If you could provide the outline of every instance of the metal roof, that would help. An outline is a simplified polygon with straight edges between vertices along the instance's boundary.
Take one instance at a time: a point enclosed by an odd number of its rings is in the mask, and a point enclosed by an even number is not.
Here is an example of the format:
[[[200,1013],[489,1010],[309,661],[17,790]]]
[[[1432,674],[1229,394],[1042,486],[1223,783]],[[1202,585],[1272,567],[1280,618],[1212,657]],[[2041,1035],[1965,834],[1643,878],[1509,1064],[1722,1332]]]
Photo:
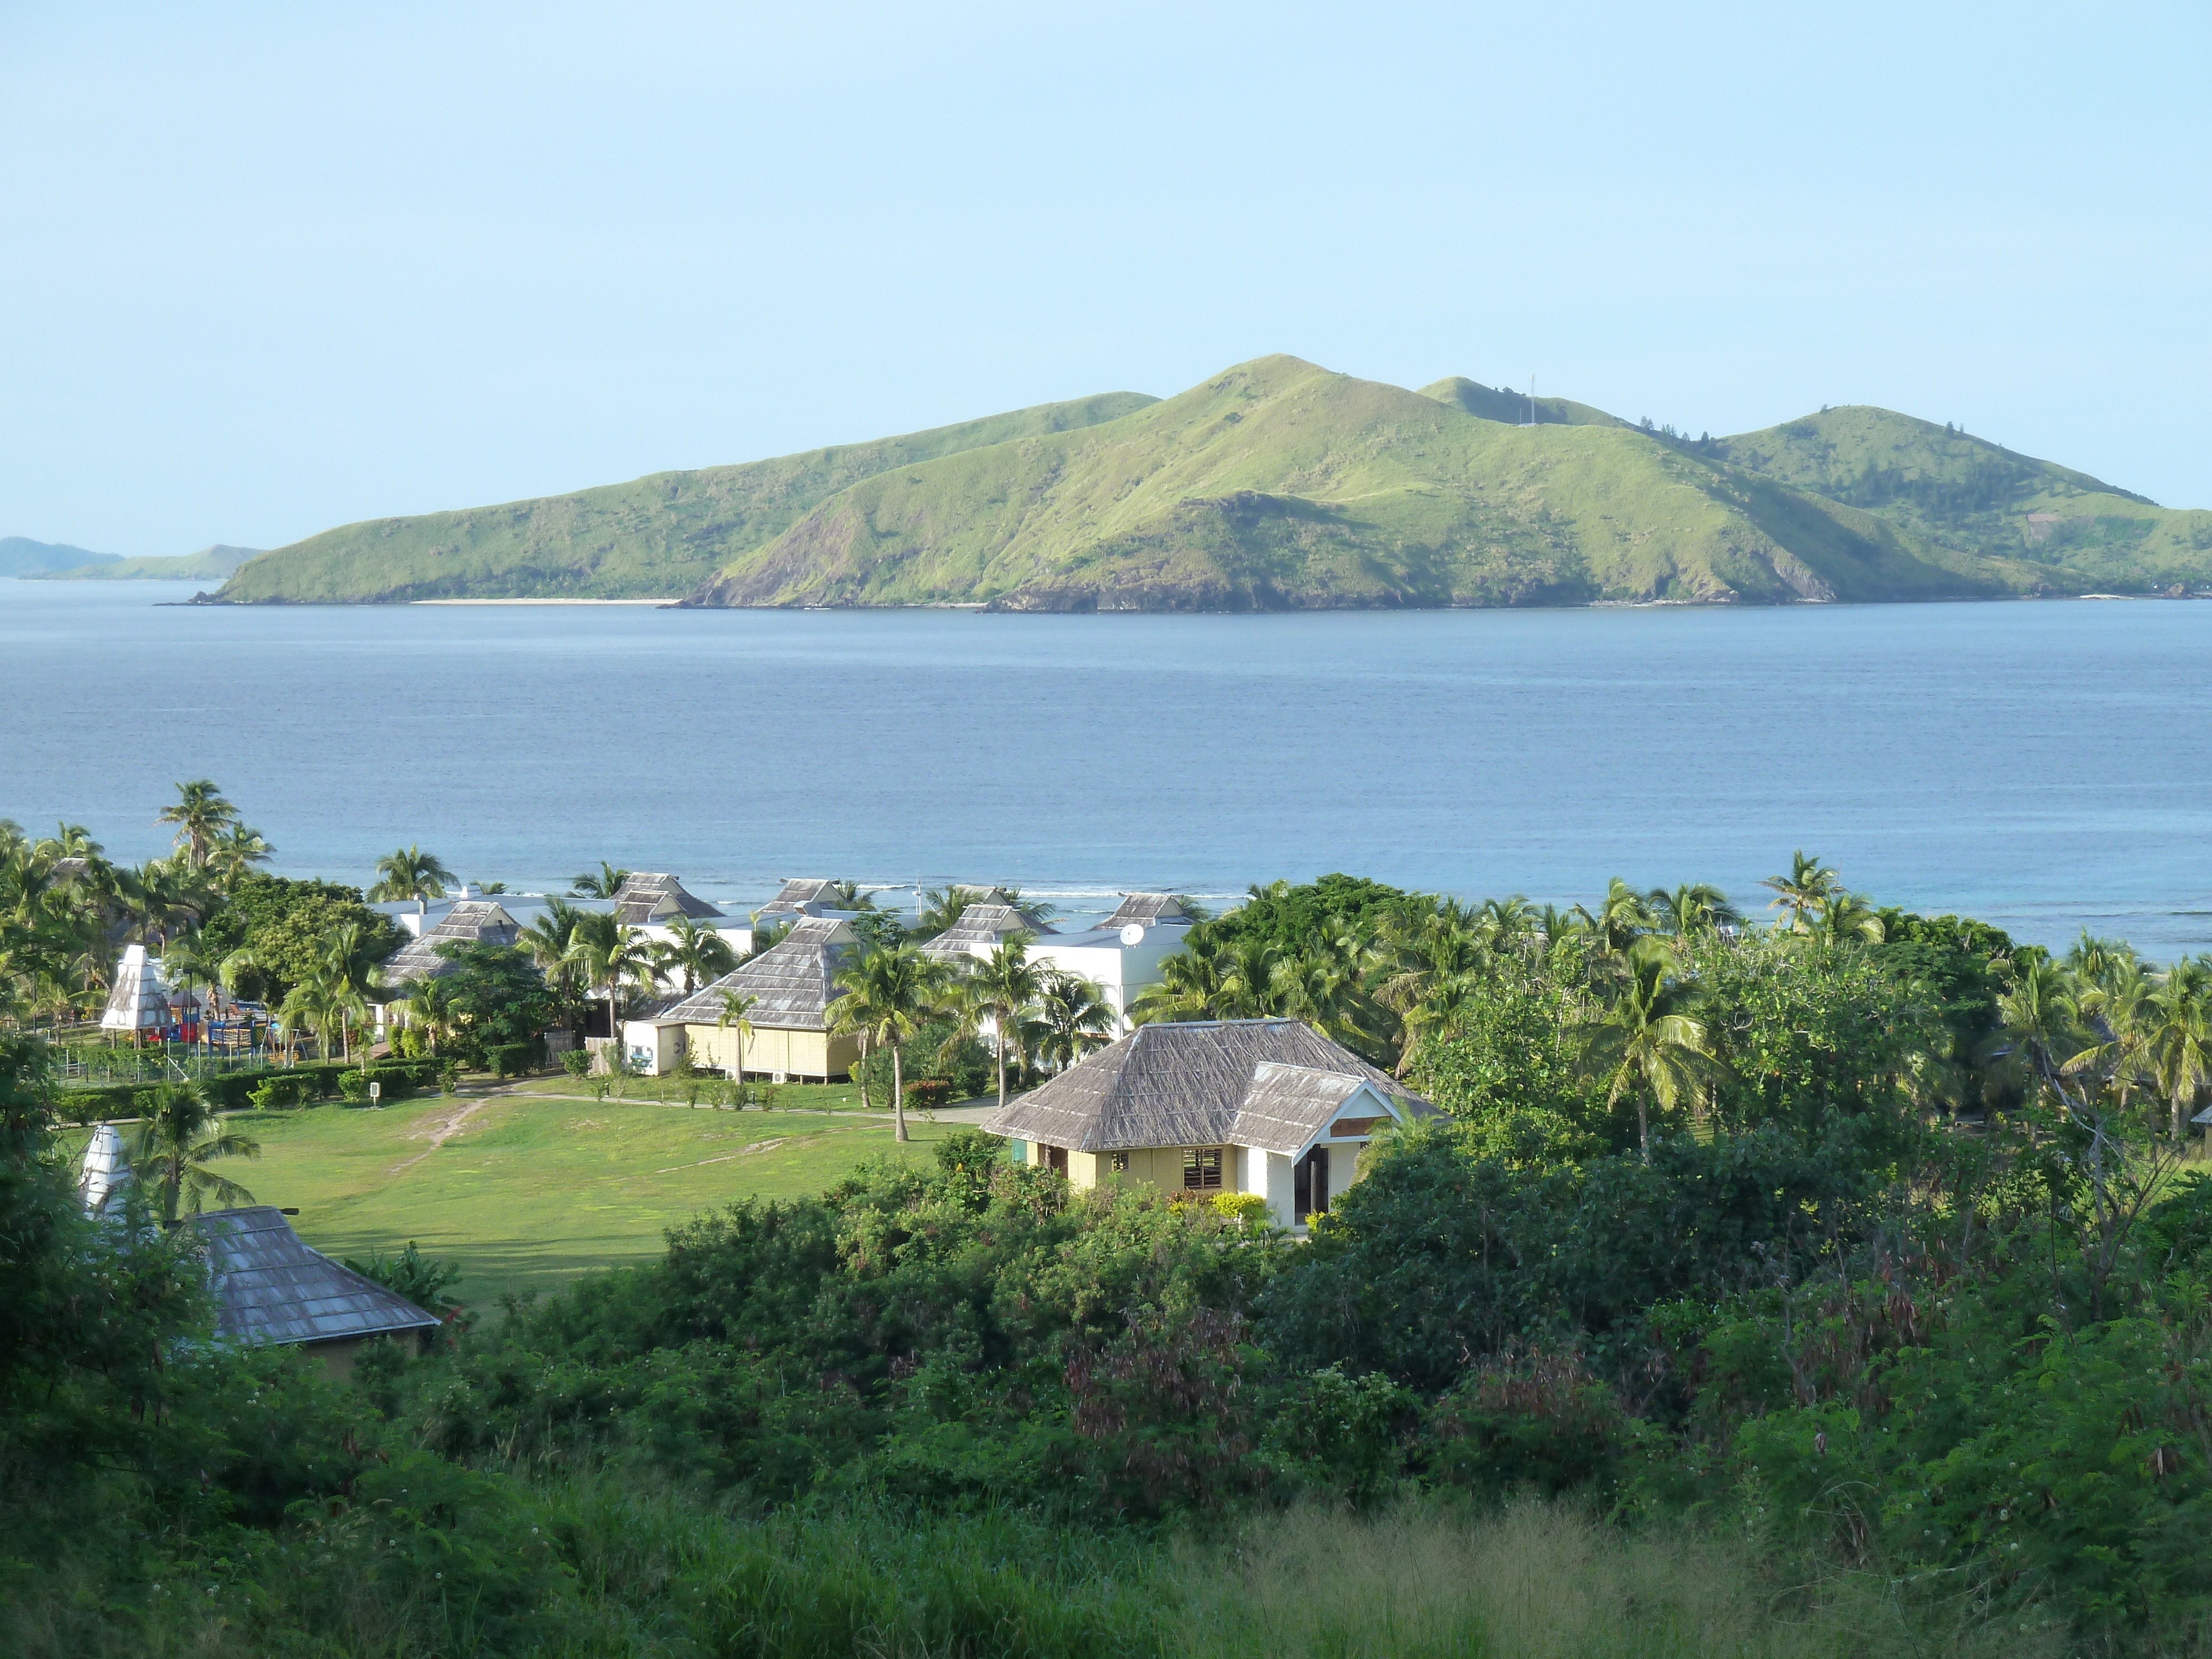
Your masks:
[[[416,1305],[305,1245],[277,1208],[262,1206],[208,1212],[189,1218],[204,1239],[220,1340],[245,1345],[313,1343],[437,1328],[441,1322]]]
[[[1299,1020],[1273,1018],[1146,1024],[1010,1103],[984,1126],[992,1133],[1084,1152],[1230,1144],[1271,1146],[1298,1113],[1316,1109],[1334,1084],[1273,1075],[1254,1103],[1254,1142],[1237,1139],[1239,1117],[1264,1066],[1343,1079],[1346,1091],[1365,1082],[1411,1116],[1434,1112],[1430,1103]]]

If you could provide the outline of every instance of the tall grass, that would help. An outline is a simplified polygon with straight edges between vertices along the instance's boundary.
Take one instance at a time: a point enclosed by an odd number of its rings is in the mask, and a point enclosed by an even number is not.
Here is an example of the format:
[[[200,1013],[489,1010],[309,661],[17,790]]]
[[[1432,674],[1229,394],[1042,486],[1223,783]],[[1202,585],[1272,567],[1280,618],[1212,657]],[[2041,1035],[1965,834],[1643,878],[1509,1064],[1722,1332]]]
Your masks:
[[[0,1651],[33,1659],[128,1652],[228,1658],[274,1653],[379,1659],[519,1653],[599,1659],[2053,1659],[2074,1650],[2062,1632],[2030,1617],[1908,1599],[1877,1572],[1831,1572],[1813,1586],[1776,1577],[1772,1552],[1667,1522],[1623,1531],[1565,1502],[1528,1501],[1491,1511],[1430,1502],[1365,1518],[1314,1508],[1251,1516],[1229,1537],[1176,1541],[1137,1532],[1066,1529],[1020,1512],[914,1517],[862,1507],[752,1518],[718,1511],[680,1490],[641,1486],[610,1472],[532,1480],[516,1527],[557,1542],[559,1583],[501,1635],[420,1580],[405,1590],[379,1577],[369,1551],[320,1551],[303,1534],[216,1560],[165,1562],[162,1590],[106,1576],[94,1553],[37,1576],[11,1574],[0,1603]],[[2164,1632],[2144,1652],[2203,1652],[2187,1632]]]

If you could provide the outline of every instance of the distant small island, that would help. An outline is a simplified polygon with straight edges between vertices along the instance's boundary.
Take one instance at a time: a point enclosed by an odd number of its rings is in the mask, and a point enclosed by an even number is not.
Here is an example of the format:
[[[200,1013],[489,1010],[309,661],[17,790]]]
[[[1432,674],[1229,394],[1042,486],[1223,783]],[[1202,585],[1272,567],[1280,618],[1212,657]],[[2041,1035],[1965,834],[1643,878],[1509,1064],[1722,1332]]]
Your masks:
[[[191,555],[121,558],[112,555],[89,556],[84,562],[70,567],[18,572],[27,579],[63,580],[179,580],[226,579],[263,550],[216,544]]]
[[[2191,593],[2212,586],[2212,511],[2169,509],[2098,479],[1943,426],[1867,405],[1834,408],[1745,435],[1696,437],[1559,398],[1534,398],[1455,377],[1410,392],[1278,355],[1237,366],[1165,401],[1128,392],[1037,407],[919,434],[732,466],[665,473],[571,495],[343,526],[252,559],[210,598],[225,603],[389,603],[437,599],[633,599],[703,606],[978,605],[1005,611],[1214,611],[1675,603],[1723,605]]]

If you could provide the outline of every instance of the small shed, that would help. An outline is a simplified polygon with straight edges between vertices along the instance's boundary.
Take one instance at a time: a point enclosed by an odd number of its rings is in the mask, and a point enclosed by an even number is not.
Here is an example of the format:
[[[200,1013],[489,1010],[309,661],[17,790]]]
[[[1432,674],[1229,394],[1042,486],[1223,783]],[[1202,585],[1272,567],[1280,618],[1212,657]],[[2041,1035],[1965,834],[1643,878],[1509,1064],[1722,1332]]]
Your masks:
[[[79,1196],[89,1213],[98,1216],[121,1206],[123,1191],[132,1178],[127,1152],[113,1123],[99,1123],[87,1146],[80,1164]]]
[[[300,1346],[318,1355],[336,1377],[346,1376],[362,1343],[378,1337],[411,1334],[420,1345],[441,1326],[441,1321],[406,1299],[305,1245],[278,1208],[258,1206],[208,1212],[189,1218],[205,1242],[219,1340],[245,1346],[268,1344]]]

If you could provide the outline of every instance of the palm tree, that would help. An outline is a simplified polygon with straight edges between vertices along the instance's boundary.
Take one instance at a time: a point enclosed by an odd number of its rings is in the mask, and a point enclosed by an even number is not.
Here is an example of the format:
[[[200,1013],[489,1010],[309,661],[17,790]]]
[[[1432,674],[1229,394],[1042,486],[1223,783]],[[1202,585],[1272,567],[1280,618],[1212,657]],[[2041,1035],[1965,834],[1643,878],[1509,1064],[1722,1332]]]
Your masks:
[[[744,1080],[745,1047],[754,1034],[754,1029],[748,1017],[750,1009],[760,1000],[757,995],[726,989],[720,994],[720,1012],[717,1021],[718,1029],[733,1030],[737,1035],[737,1058],[732,1072],[732,1079],[741,1085]]]
[[[1654,932],[1662,921],[1650,899],[1617,876],[1610,879],[1607,896],[1595,916],[1583,911],[1589,930],[1603,951],[1617,955],[1626,952],[1635,939]]]
[[[165,951],[171,933],[201,920],[213,902],[194,870],[176,861],[150,860],[135,872],[118,872],[120,908],[131,921],[131,931],[157,951]]]
[[[1646,939],[1633,944],[1625,957],[1626,972],[1620,994],[1604,1017],[1579,1027],[1581,1069],[1586,1076],[1607,1079],[1608,1109],[1632,1088],[1635,1091],[1642,1156],[1650,1161],[1648,1101],[1669,1112],[1686,1103],[1700,1117],[1725,1069],[1713,1053],[1710,1031],[1698,1013],[1698,988],[1676,976],[1674,954],[1660,941]]]
[[[683,991],[689,996],[700,983],[712,981],[738,966],[735,951],[718,931],[685,915],[669,925],[670,939],[659,945],[655,959],[663,972],[681,969]]]
[[[924,890],[919,896],[915,933],[923,938],[933,938],[951,928],[971,903],[975,902],[979,896],[974,890],[956,884]]]
[[[175,846],[185,854],[190,868],[204,870],[215,836],[239,821],[237,808],[223,796],[212,779],[176,784],[179,799],[157,814],[156,823],[178,826]]]
[[[2063,1063],[2064,1074],[2099,1073],[2107,1079],[2123,1110],[2137,1086],[2155,1082],[2156,983],[2142,969],[2131,950],[2124,950],[2097,961],[2098,976],[2079,995],[2080,1012],[2091,1026],[2093,1041]],[[2068,958],[2071,967],[2084,952],[2079,945]],[[2082,945],[2103,944],[2091,939],[2085,931]]]
[[[312,1030],[317,1034],[320,1058],[330,1059],[330,1035],[336,1029],[346,1042],[350,1022],[362,1009],[362,1002],[343,975],[333,973],[326,963],[319,966],[289,990],[277,1012],[287,1028]]]
[[[2075,1055],[2081,1049],[2079,1004],[2073,979],[2063,968],[2038,954],[2033,959],[2014,963],[2009,987],[1998,996],[1997,1010],[2002,1027],[1994,1036],[1993,1074],[2033,1093],[2064,1096],[2057,1080],[2062,1074],[2062,1058]]]
[[[615,1048],[619,1050],[621,1034],[617,1006],[623,987],[627,983],[649,988],[655,981],[652,947],[637,929],[623,925],[612,913],[581,913],[574,924],[567,959],[574,963],[586,987],[602,988],[607,1005],[611,1036]]]
[[[216,836],[210,848],[210,869],[226,891],[236,886],[242,878],[254,872],[254,866],[270,861],[275,850],[262,833],[238,822]]]
[[[1040,966],[1030,960],[1029,948],[1034,935],[1021,930],[1007,936],[986,957],[975,963],[962,981],[964,997],[976,1010],[989,1012],[994,1025],[998,1107],[1003,1111],[1007,1103],[1006,1048],[1008,1036],[1018,1017],[1043,994],[1046,975]]]
[[[843,991],[829,1006],[835,1028],[862,1033],[864,1047],[888,1047],[891,1054],[895,1140],[909,1140],[904,1113],[902,1063],[900,1044],[945,1006],[950,969],[908,943],[866,952],[836,978]]]
[[[366,934],[359,922],[347,921],[332,928],[321,939],[321,972],[343,1004],[346,1015],[341,1024],[343,1058],[350,1063],[350,1034],[352,1016],[367,1014],[373,1000],[371,993],[383,986],[383,975],[379,965],[380,941]]]
[[[2176,961],[2151,997],[2151,1026],[2148,1043],[2158,1085],[2170,1109],[2170,1135],[2179,1146],[2187,1134],[2189,1109],[2208,1081],[2212,1081],[2212,964],[2200,958]]]
[[[578,984],[574,964],[569,955],[578,920],[586,914],[556,896],[549,899],[544,914],[520,930],[518,941],[545,975],[561,1016],[580,1036],[584,1017],[584,988]]]
[[[857,883],[850,880],[836,880],[829,884],[828,895],[833,902],[830,908],[856,912],[870,912],[877,908],[872,895],[863,892]]]
[[[380,879],[366,894],[370,902],[415,901],[421,915],[429,899],[444,897],[447,885],[456,881],[453,872],[434,854],[422,853],[418,845],[411,844],[379,859],[376,867]]]
[[[584,872],[573,879],[569,896],[612,900],[631,872],[614,866],[602,860],[598,872]]]
[[[1809,921],[1824,908],[1840,888],[1835,872],[1822,865],[1816,856],[1798,849],[1793,853],[1790,874],[1768,878],[1760,884],[1778,895],[1768,908],[1787,912],[1792,932],[1810,932]]]
[[[1043,983],[1034,1002],[1034,1027],[1043,1056],[1059,1070],[1066,1069],[1085,1053],[1111,1039],[1119,1020],[1097,984],[1063,971],[1051,971],[1043,975]],[[1005,1104],[1001,1069],[1001,1107]]]
[[[1832,890],[1825,903],[1805,927],[1803,931],[1829,945],[1840,945],[1883,942],[1886,930],[1880,914],[1861,896],[1839,890]]]
[[[430,1054],[436,1054],[439,1038],[450,1029],[453,1020],[452,994],[448,985],[436,975],[427,973],[407,981],[398,1006],[406,1016],[410,1024],[420,1027],[426,1038]]]
[[[225,1130],[204,1091],[196,1082],[164,1085],[156,1094],[152,1112],[138,1131],[132,1162],[140,1180],[156,1183],[162,1221],[173,1224],[179,1218],[179,1203],[188,1199],[188,1212],[199,1214],[208,1196],[219,1199],[225,1208],[253,1201],[250,1192],[206,1167],[212,1162],[230,1158],[257,1158],[261,1152],[258,1142],[246,1135]]]
[[[1741,916],[1718,888],[1709,884],[1683,884],[1670,890],[1656,888],[1647,896],[1661,930],[1678,939],[1686,939],[1738,923]]]

